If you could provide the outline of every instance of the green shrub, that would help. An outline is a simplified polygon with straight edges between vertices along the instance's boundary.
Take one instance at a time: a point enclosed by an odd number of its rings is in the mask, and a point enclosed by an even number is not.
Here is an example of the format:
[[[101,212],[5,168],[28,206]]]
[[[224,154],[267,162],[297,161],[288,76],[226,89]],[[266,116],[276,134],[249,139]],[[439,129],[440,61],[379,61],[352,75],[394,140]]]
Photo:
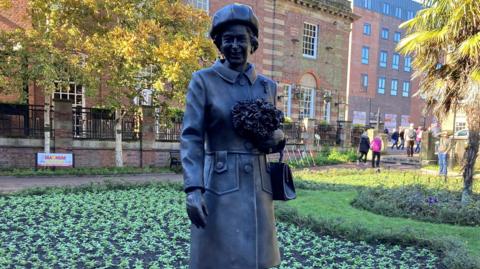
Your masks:
[[[430,189],[420,185],[412,185],[398,188],[386,188],[382,186],[374,188],[367,188],[360,190],[357,198],[353,201],[352,205],[356,207],[371,211],[378,214],[395,217],[403,217],[436,223],[441,223],[472,226],[480,225],[480,195],[473,195],[473,202],[468,205],[461,205],[461,193],[435,189]]]
[[[327,146],[325,146],[315,155],[313,160],[311,156],[306,156],[298,160],[289,160],[288,164],[292,167],[297,168],[316,166],[331,165],[345,163],[350,162],[356,160],[356,155],[355,151],[350,150],[344,151],[339,150],[335,148],[331,148]]]

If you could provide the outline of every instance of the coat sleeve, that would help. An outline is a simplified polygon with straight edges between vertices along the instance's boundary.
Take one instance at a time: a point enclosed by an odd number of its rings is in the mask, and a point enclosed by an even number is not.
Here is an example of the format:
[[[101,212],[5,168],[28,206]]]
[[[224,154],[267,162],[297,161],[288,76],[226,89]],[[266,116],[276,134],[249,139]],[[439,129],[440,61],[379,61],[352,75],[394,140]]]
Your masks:
[[[204,181],[203,177],[204,163],[205,112],[206,98],[206,90],[200,76],[195,72],[189,85],[186,97],[186,106],[184,115],[183,124],[180,140],[180,147],[182,164],[184,172],[184,189],[187,193],[190,190],[198,188],[204,191]]]

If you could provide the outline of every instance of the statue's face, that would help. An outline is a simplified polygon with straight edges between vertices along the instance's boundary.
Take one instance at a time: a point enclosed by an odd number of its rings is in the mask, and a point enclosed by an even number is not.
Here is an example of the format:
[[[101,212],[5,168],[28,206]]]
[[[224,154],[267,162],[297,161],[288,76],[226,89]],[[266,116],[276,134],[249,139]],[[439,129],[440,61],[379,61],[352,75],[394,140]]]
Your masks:
[[[239,71],[244,71],[247,65],[249,55],[252,49],[251,41],[246,26],[237,24],[233,25],[227,26],[225,30],[222,35],[221,41],[221,45],[220,49],[222,53],[226,59],[228,63],[230,68]]]

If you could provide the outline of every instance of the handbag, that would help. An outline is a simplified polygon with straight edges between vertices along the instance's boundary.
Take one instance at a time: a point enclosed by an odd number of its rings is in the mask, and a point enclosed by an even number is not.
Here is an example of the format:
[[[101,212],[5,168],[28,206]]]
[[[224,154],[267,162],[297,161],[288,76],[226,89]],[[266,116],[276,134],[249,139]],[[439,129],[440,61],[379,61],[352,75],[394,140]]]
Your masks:
[[[296,198],[295,186],[294,186],[292,173],[290,168],[287,164],[282,162],[283,156],[283,149],[280,153],[280,157],[278,162],[269,162],[269,169],[271,178],[272,192],[273,200],[277,200],[286,201],[291,200]]]

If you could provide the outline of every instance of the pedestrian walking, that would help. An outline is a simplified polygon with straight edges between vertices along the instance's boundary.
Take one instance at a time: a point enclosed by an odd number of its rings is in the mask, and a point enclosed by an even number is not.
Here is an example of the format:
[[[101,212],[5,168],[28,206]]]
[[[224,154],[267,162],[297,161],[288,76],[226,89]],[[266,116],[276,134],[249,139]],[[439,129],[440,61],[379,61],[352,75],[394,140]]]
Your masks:
[[[363,132],[360,138],[359,149],[360,156],[358,157],[357,164],[361,163],[359,162],[366,163],[367,159],[367,155],[370,148],[370,140],[366,131],[364,132]]]
[[[377,135],[372,141],[370,145],[370,149],[372,150],[372,168],[377,168],[377,172],[381,171],[380,170],[379,167],[381,155],[382,145],[382,139]]]
[[[395,146],[398,150],[399,144],[398,145],[399,140],[399,133],[394,127],[393,132],[391,136],[392,144],[391,149],[394,149]]]
[[[405,128],[403,127],[401,127],[399,133],[400,144],[397,147],[397,149],[401,149],[402,151],[404,149],[405,141]]]
[[[444,178],[446,182],[448,170],[447,172],[448,160],[448,152],[450,151],[451,147],[451,140],[448,136],[448,132],[444,131],[440,133],[440,139],[438,149],[438,157],[439,171],[439,175],[444,177]]]
[[[404,135],[404,139],[407,146],[407,156],[409,157],[413,157],[414,150],[414,146],[416,139],[417,136],[416,131],[414,128],[414,124],[412,123],[411,123],[408,129],[405,130]]]
[[[419,126],[416,131],[416,144],[415,153],[419,153],[421,149],[421,142],[422,138],[423,130],[421,126]]]

